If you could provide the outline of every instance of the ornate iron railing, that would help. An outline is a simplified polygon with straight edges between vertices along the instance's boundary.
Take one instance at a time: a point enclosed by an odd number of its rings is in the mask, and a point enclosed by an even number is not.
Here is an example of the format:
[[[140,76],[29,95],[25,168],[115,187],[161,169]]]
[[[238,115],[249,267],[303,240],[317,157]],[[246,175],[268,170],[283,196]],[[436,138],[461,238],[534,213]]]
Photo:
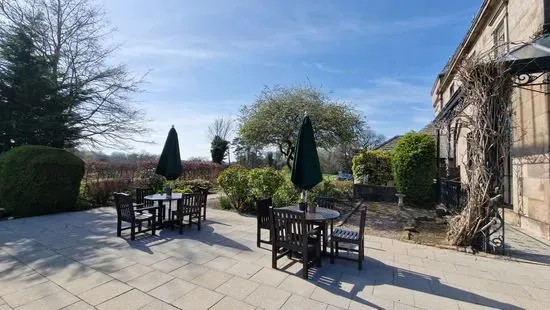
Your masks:
[[[456,181],[441,179],[440,182],[440,203],[443,203],[447,209],[451,212],[459,212],[466,207],[467,200],[467,196],[466,191],[462,188],[462,184]]]

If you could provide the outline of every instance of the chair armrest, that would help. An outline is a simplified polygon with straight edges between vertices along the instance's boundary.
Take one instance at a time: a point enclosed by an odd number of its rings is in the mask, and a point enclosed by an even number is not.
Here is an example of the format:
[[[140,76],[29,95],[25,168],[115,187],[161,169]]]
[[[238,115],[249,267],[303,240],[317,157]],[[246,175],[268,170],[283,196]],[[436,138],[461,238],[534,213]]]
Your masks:
[[[309,230],[307,233],[308,236],[312,236],[315,235],[319,236],[321,233],[322,232],[318,229],[311,229],[313,230]]]
[[[135,208],[139,208],[144,206],[144,203],[132,203],[132,206]]]
[[[136,211],[141,211],[156,210],[161,208],[161,206],[152,206],[148,207],[145,207],[136,209]]]

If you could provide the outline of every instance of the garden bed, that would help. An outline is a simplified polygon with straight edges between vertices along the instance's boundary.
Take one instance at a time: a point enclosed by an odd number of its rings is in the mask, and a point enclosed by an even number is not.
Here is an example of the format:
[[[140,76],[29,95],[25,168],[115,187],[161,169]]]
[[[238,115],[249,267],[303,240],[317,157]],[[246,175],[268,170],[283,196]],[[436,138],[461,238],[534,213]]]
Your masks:
[[[447,245],[446,236],[448,226],[444,220],[437,219],[434,210],[421,209],[408,207],[402,208],[397,207],[397,203],[375,202],[364,201],[362,204],[368,206],[365,231],[366,235],[371,235],[401,240],[423,244],[436,245]],[[360,218],[360,212],[356,211],[347,219],[345,223],[341,223],[342,227],[350,229],[358,229]],[[342,215],[346,213],[346,210],[341,210]],[[408,227],[411,230],[403,230]]]

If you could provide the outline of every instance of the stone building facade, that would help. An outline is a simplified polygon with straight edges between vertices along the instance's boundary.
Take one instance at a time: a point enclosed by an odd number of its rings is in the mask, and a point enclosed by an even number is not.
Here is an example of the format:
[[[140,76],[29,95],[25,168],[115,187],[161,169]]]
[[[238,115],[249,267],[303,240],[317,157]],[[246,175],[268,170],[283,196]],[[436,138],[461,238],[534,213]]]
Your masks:
[[[507,222],[520,226],[533,235],[550,240],[550,85],[546,83],[534,83],[521,87],[514,87],[512,107],[513,111],[512,147],[504,172],[505,177],[504,200],[508,205],[505,216]],[[550,32],[550,0],[484,0],[466,35],[442,71],[437,77],[432,90],[432,102],[437,118],[448,111],[453,102],[458,100],[460,86],[455,75],[464,59],[489,52],[506,55],[519,46],[532,42],[534,37],[543,37]],[[468,129],[457,119],[453,119],[441,127],[442,137],[446,137],[448,145],[446,156],[454,159],[451,164],[458,173],[458,178],[464,184],[468,183],[465,170],[468,146],[466,140]],[[536,81],[540,82],[547,78],[549,74],[543,74]]]

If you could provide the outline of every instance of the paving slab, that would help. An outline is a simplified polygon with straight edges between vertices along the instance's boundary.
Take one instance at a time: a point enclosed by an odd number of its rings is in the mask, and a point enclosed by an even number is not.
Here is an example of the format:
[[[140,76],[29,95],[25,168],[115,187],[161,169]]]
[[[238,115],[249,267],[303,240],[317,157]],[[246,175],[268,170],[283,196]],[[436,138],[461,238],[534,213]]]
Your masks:
[[[77,297],[70,293],[66,291],[60,291],[60,292],[52,294],[42,298],[29,303],[17,308],[19,310],[34,310],[38,309],[43,310],[55,310],[60,309],[75,303],[80,300]]]
[[[231,297],[241,300],[243,300],[260,286],[260,284],[256,282],[235,276],[217,288],[216,291]]]
[[[268,285],[277,286],[284,281],[287,276],[288,278],[288,275],[280,271],[265,267],[259,271],[250,278],[250,280],[251,280]]]
[[[127,282],[127,284],[136,288],[142,291],[147,292],[170,281],[170,280],[174,279],[174,276],[162,272],[160,271],[154,270],[141,276],[133,279]]]
[[[179,298],[183,296],[195,288],[196,286],[195,284],[176,278],[160,286],[149,292],[150,295],[155,297],[166,302],[171,303]]]
[[[98,286],[78,295],[79,298],[92,305],[95,306],[124,293],[132,289],[133,288],[124,283],[117,280],[113,280]]]
[[[154,301],[154,298],[136,289],[134,289],[127,292],[102,303],[95,307],[99,310],[122,310],[139,309],[145,306]]]
[[[256,308],[253,306],[245,303],[241,301],[228,296],[226,296],[209,309],[212,310],[231,310],[235,309],[242,310],[253,310]]]
[[[283,310],[322,310],[326,309],[328,305],[320,302],[297,295],[291,295],[280,309]]]
[[[213,291],[208,289],[197,286],[197,287],[192,290],[182,297],[174,301],[173,304],[177,307],[181,309],[197,310],[208,309],[214,305],[224,297],[224,295]]]
[[[219,270],[213,269],[205,272],[200,275],[192,280],[190,281],[193,283],[209,289],[214,290],[221,285],[226,282],[230,279],[234,277],[234,275],[229,274]]]
[[[274,309],[279,309],[287,300],[291,294],[285,291],[270,286],[264,285],[260,285],[257,289],[250,294],[244,301],[248,303],[260,308],[269,310]]]

